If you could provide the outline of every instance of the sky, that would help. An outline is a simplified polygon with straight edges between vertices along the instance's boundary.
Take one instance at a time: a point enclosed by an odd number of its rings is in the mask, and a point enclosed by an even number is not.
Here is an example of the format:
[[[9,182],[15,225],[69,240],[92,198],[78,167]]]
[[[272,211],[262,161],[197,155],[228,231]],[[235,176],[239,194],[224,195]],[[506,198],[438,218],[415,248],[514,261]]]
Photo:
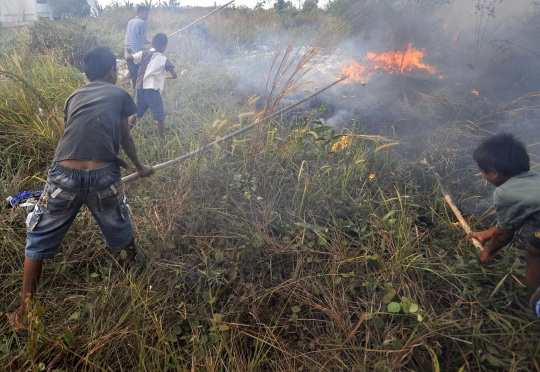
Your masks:
[[[180,5],[183,6],[191,5],[204,6],[213,6],[215,2],[219,6],[225,4],[232,0],[180,0]],[[238,6],[244,5],[253,8],[258,1],[256,0],[236,0],[234,4]],[[99,4],[104,6],[117,0],[98,0]],[[319,7],[323,7],[329,0],[319,0]],[[298,7],[298,2],[304,2],[301,0],[291,0],[294,6]],[[124,0],[118,0],[118,2],[122,4]],[[276,1],[272,0],[269,3],[273,3]],[[137,1],[134,2],[137,3]]]

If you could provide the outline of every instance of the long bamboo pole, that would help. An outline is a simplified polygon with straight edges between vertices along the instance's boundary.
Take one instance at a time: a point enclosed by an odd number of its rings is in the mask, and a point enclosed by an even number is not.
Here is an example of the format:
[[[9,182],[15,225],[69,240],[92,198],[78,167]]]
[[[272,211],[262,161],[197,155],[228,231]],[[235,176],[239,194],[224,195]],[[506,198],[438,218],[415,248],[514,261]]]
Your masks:
[[[192,26],[202,20],[206,18],[212,14],[233,3],[236,0],[233,0],[228,3],[216,9],[204,16],[198,19],[186,26],[168,35],[169,39],[172,36],[181,32]]]
[[[153,166],[153,170],[159,170],[180,162],[200,153],[204,150],[212,147],[220,143],[237,136],[247,131],[260,124],[261,121],[269,120],[282,114],[303,103],[335,85],[349,77],[345,76],[335,82],[319,90],[305,98],[291,105],[290,105],[279,111],[266,117],[262,117],[261,120],[232,133],[226,136],[220,138],[208,144],[189,153],[179,157],[157,165]],[[134,173],[122,178],[122,181],[125,182],[139,178],[138,173]]]
[[[445,200],[452,210],[460,223],[460,224],[468,236],[472,235],[472,230],[468,224],[463,217],[461,213],[457,207],[454,203],[449,193],[444,186],[442,180],[440,176],[435,169],[435,168],[430,165],[425,157],[421,162],[421,164],[426,165],[433,175],[436,180],[438,184],[442,194]],[[471,241],[476,248],[483,250],[482,244],[475,238],[471,238]]]

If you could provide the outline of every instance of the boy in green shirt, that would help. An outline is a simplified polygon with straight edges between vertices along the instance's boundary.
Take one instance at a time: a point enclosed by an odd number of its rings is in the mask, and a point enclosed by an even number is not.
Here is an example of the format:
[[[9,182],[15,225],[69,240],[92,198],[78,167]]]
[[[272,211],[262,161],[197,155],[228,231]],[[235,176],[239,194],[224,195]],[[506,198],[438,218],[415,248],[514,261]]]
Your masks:
[[[493,196],[495,210],[497,217],[497,225],[490,229],[472,234],[481,244],[488,242],[481,253],[480,258],[481,263],[490,262],[499,250],[511,242],[516,231],[526,223],[540,229],[540,175],[534,172],[530,172],[530,160],[524,143],[516,139],[511,133],[501,133],[493,136],[483,141],[475,151],[473,157],[484,179],[496,186]],[[536,312],[536,296],[532,294],[540,287],[540,230],[526,235],[527,257],[525,280],[527,287],[527,301],[533,297],[530,306]]]

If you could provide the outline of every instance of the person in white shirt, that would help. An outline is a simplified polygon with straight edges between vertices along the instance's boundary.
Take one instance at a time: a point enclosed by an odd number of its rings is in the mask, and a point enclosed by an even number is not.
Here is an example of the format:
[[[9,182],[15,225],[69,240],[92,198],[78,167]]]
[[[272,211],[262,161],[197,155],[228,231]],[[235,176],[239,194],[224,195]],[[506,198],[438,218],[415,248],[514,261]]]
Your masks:
[[[138,110],[137,114],[130,117],[129,122],[132,127],[135,123],[137,118],[142,118],[149,107],[152,112],[153,118],[157,121],[159,137],[164,137],[164,128],[165,112],[161,96],[166,78],[176,79],[177,75],[172,62],[162,54],[165,50],[168,42],[168,37],[162,33],[158,33],[153,38],[152,43],[154,50],[142,51],[132,54],[130,49],[126,47],[125,56],[126,61],[132,61],[139,66],[135,87],[136,91],[136,102]],[[170,76],[166,76],[166,72],[169,72]]]

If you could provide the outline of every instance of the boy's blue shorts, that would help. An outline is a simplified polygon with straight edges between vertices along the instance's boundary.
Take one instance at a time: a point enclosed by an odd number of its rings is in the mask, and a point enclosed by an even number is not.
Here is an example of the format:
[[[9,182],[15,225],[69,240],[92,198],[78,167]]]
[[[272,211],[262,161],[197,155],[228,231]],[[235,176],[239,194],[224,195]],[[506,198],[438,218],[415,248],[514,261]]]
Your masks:
[[[165,118],[164,106],[162,100],[159,90],[153,89],[137,89],[136,94],[136,104],[138,109],[137,117],[141,119],[149,107],[153,115],[154,120],[164,120]]]
[[[129,208],[126,203],[119,166],[114,163],[95,169],[80,169],[68,167],[58,163],[54,163],[48,173],[48,178],[41,198],[27,218],[27,242],[25,250],[25,256],[32,259],[39,260],[53,257],[83,204],[86,204],[97,222],[105,238],[107,245],[111,251],[117,251],[126,248],[134,238],[134,231],[130,218]]]

